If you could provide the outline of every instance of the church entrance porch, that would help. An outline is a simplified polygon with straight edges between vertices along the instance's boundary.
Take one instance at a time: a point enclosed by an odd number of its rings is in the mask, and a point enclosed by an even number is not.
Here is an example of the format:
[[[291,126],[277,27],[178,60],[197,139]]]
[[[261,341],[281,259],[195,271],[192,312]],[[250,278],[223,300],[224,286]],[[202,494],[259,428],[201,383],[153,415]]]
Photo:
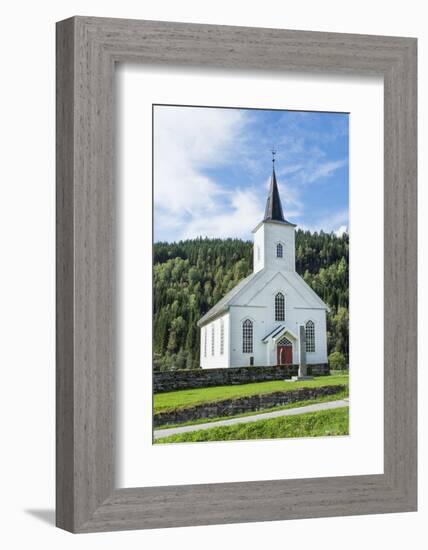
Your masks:
[[[286,337],[282,337],[277,344],[277,365],[289,365],[293,363],[293,349],[292,342]]]

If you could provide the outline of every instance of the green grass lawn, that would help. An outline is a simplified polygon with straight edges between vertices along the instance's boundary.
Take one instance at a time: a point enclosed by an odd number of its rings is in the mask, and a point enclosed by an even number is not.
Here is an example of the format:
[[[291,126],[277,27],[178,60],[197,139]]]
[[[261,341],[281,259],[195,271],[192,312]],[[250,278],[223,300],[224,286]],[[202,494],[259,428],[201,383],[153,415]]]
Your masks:
[[[337,393],[330,395],[321,396],[315,399],[295,402],[275,407],[252,411],[235,415],[200,419],[174,424],[161,425],[156,427],[156,430],[174,427],[209,423],[231,418],[239,418],[261,414],[268,412],[301,407],[314,404],[339,400],[347,398],[349,395],[349,389],[347,388]]]
[[[230,426],[225,426],[207,429],[161,438],[155,441],[156,444],[167,443],[241,440],[260,439],[288,438],[349,435],[349,407],[339,408],[294,416],[263,420]]]
[[[154,412],[174,410],[178,408],[183,408],[206,402],[213,402],[233,398],[284,391],[288,391],[303,388],[333,385],[348,384],[348,375],[339,374],[334,376],[323,376],[317,377],[311,380],[297,382],[289,381],[277,381],[259,382],[239,385],[219,386],[160,393],[154,395]]]

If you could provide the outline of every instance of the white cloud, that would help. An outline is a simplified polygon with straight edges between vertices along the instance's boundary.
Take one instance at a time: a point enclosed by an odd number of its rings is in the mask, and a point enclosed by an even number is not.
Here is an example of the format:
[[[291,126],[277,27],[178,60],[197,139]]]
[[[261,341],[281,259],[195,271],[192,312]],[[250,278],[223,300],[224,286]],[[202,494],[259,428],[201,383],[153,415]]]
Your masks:
[[[333,233],[335,233],[337,237],[341,237],[344,233],[348,233],[348,229],[347,225],[342,225]]]
[[[300,194],[298,189],[291,186],[286,183],[278,181],[278,186],[282,205],[285,218],[291,221],[292,218],[300,216],[303,212],[303,204],[301,200]]]
[[[307,183],[312,183],[322,178],[328,177],[334,172],[345,165],[347,161],[345,160],[339,160],[337,161],[330,161],[317,164],[310,170],[309,169],[305,179]]]
[[[287,176],[293,179],[293,182],[299,185],[303,185],[312,184],[324,178],[328,177],[347,164],[347,160],[345,159],[333,161],[323,161],[319,159],[314,155],[307,153],[308,160],[297,164],[285,165],[277,174],[281,176]]]
[[[224,238],[233,237],[246,239],[250,238],[252,229],[263,219],[264,207],[268,189],[270,185],[270,177],[265,180],[263,186],[255,186],[251,188],[247,188],[243,185],[230,192],[226,192],[223,198],[222,205],[218,204],[218,209],[207,216],[204,211],[195,210],[190,221],[187,221],[180,226],[179,234],[181,239],[192,238],[198,236],[216,238]],[[290,220],[300,215],[302,206],[296,191],[289,188],[286,184],[278,182],[285,217]],[[265,189],[266,193],[261,196],[257,189]],[[179,223],[177,219],[177,228]]]
[[[327,233],[334,232],[336,233],[342,230],[342,233],[347,230],[348,217],[349,215],[347,209],[343,209],[326,216],[320,218],[309,225],[303,224],[299,224],[300,227],[305,230],[309,230],[313,232],[322,230]]]
[[[154,202],[156,208],[161,208],[164,213],[171,215],[172,219],[194,212],[202,213],[208,215],[216,210],[223,191],[212,179],[203,174],[200,168],[204,168],[226,162],[228,158],[228,147],[237,139],[245,124],[245,116],[242,111],[230,110],[172,107],[155,107],[154,142],[154,163],[155,183]]]
[[[347,159],[332,160],[328,158],[323,145],[332,142],[342,135],[347,129],[347,125],[341,120],[335,124],[335,131],[322,131],[312,128],[308,128],[301,124],[307,116],[312,118],[313,113],[296,113],[294,117],[288,112],[282,123],[281,130],[283,134],[278,144],[278,159],[282,160],[277,175],[287,177],[294,185],[301,186],[316,183],[331,176],[335,172],[347,164]]]
[[[241,190],[237,189],[231,197],[231,210],[225,213],[221,211],[215,213],[211,216],[205,216],[198,212],[186,226],[181,238],[191,238],[195,236],[224,238],[233,237],[248,239],[252,230],[255,226],[262,218],[263,213],[259,206],[259,201],[256,193],[252,190]]]
[[[298,164],[294,165],[287,165],[283,168],[278,171],[276,169],[277,176],[285,176],[291,174],[293,174],[300,171],[304,168],[303,164]]]

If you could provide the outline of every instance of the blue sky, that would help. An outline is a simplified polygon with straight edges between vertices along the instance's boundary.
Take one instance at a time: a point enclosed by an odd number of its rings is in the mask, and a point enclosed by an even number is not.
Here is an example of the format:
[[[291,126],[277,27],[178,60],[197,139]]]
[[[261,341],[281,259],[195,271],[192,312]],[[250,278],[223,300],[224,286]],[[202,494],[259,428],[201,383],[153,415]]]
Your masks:
[[[201,236],[252,239],[251,231],[262,218],[272,169],[272,146],[276,151],[275,168],[285,217],[303,229],[342,232],[348,228],[349,115],[341,113],[330,113],[165,106],[154,106],[154,217],[155,241],[173,241]]]

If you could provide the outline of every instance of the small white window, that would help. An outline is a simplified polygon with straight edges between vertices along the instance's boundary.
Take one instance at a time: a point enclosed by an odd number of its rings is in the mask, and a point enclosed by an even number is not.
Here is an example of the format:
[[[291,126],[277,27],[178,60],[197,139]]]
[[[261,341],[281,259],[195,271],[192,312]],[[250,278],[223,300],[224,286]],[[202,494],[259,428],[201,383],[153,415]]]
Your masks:
[[[246,319],[243,324],[243,349],[243,353],[253,353],[253,324],[251,320],[250,319]]]
[[[215,327],[214,323],[212,323],[211,328],[211,355],[214,356],[215,352]]]
[[[285,299],[284,295],[280,292],[278,292],[275,297],[275,321],[284,321],[285,319]]]
[[[278,243],[276,247],[276,254],[278,258],[283,258],[283,245],[280,243]]]
[[[315,329],[314,322],[310,320],[306,322],[305,328],[306,350],[306,352],[315,352]]]
[[[223,355],[224,353],[224,321],[222,318],[220,321],[220,354]]]

